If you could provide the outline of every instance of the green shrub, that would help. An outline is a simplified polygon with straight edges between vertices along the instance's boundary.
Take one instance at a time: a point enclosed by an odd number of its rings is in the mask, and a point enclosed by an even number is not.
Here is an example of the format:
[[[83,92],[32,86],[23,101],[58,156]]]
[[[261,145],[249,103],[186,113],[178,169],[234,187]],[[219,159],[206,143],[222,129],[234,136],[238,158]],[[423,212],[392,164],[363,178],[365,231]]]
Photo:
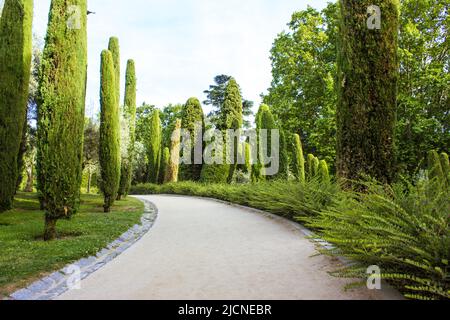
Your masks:
[[[222,155],[222,163],[204,163],[203,166],[200,179],[200,182],[205,183],[228,183],[228,181],[230,170],[230,165],[226,163],[227,152],[226,145],[227,138],[225,134],[223,143],[215,140],[217,137],[209,144],[207,148],[211,148],[212,151],[211,154],[214,161],[216,154]]]
[[[435,150],[429,152],[428,157],[428,162],[429,178],[440,184],[444,184],[445,185],[447,181],[447,177],[444,174],[440,156]]]
[[[308,225],[318,231],[321,238],[337,246],[328,253],[342,255],[357,263],[337,274],[352,278],[365,278],[367,268],[375,264],[382,269],[382,277],[399,288],[406,297],[417,299],[450,299],[449,259],[450,247],[449,221],[450,193],[437,191],[431,180],[422,180],[416,185],[395,185],[391,187],[371,182],[364,183],[364,192],[354,192],[342,193],[335,199],[334,203],[314,217],[307,219]]]
[[[321,160],[319,163],[318,175],[323,182],[329,182],[330,180],[329,171],[328,166],[325,160]]]
[[[189,130],[191,137],[190,164],[181,164],[179,168],[179,181],[199,181],[202,170],[202,164],[195,164],[195,146],[202,144],[202,152],[204,148],[203,137],[199,131],[205,131],[204,113],[199,100],[193,97],[189,99],[183,107],[181,114],[181,121],[182,129]],[[200,129],[197,124],[202,124]],[[181,155],[183,158],[183,149]]]
[[[38,111],[38,130],[37,155],[38,187],[40,192],[41,204],[46,210],[46,227],[44,237],[48,240],[56,238],[56,220],[63,218],[68,218],[78,210],[80,201],[80,188],[82,177],[83,142],[85,101],[87,72],[87,41],[86,14],[81,14],[79,22],[79,28],[72,28],[67,22],[69,18],[68,1],[64,0],[53,0],[51,4],[45,45],[42,56],[37,97]],[[81,12],[87,12],[86,0],[71,1],[71,5],[78,5]]]
[[[440,155],[441,161],[441,165],[444,175],[447,179],[447,186],[450,186],[450,166],[449,157],[447,153],[441,153],[441,157]]]
[[[308,154],[307,157],[307,175],[308,179],[311,179],[315,177],[316,176],[315,165],[315,159],[316,159],[314,155],[312,154]]]
[[[160,168],[161,157],[162,131],[160,116],[160,113],[158,109],[153,111],[150,121],[150,132],[148,144],[148,154],[149,170],[148,174],[150,183],[158,183]]]
[[[8,0],[4,2],[3,17],[0,21],[0,151],[0,175],[1,179],[0,188],[0,212],[11,209],[16,188],[20,168],[18,168],[18,156],[23,134],[26,115],[28,91],[32,54],[32,34],[33,0]]]
[[[101,54],[101,82],[100,99],[101,103],[100,126],[99,158],[101,175],[100,188],[104,196],[104,209],[105,213],[109,212],[117,197],[120,180],[121,157],[120,156],[120,135],[119,112],[119,107],[116,101],[115,81],[113,60],[113,56],[109,50],[103,50]]]
[[[303,149],[300,137],[298,134],[294,134],[293,153],[293,173],[297,181],[304,183],[305,181],[305,160],[303,154]]]

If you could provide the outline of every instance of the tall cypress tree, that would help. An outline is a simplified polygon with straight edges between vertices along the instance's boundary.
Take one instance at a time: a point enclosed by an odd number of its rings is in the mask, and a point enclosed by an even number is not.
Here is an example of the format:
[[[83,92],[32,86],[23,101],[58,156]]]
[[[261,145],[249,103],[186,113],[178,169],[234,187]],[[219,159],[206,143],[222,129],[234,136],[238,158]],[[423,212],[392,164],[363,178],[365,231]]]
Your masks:
[[[303,151],[303,149],[300,136],[297,134],[295,134],[294,136],[293,163],[293,172],[295,177],[299,182],[304,183],[305,181],[305,161]]]
[[[159,179],[158,183],[160,184],[164,184],[165,178],[169,169],[170,161],[170,150],[168,147],[164,147],[162,151],[160,168]]]
[[[120,133],[119,112],[118,105],[116,101],[115,79],[113,59],[112,53],[108,50],[103,50],[101,54],[101,87],[100,91],[101,113],[99,154],[101,177],[100,188],[104,196],[104,213],[109,212],[117,196],[120,180]]]
[[[394,129],[396,117],[396,105],[398,70],[398,61],[397,57],[399,14],[399,0],[380,0],[375,3],[381,10],[381,17],[377,17],[372,0],[340,0],[340,12],[338,58],[338,99],[337,122],[338,126],[337,169],[340,178],[357,179],[363,174],[367,174],[383,182],[390,182],[394,174]],[[379,29],[372,22],[377,20],[381,19],[381,24]]]
[[[261,105],[255,117],[255,122],[257,138],[256,144],[257,154],[257,159],[254,159],[251,172],[251,181],[254,183],[264,180],[263,169],[260,159],[261,159],[260,150],[260,130],[262,125],[261,122],[261,114],[264,108],[268,107],[264,105]]]
[[[271,111],[269,106],[263,104],[260,109],[260,121],[261,125],[260,129],[264,129],[267,130],[267,143],[259,142],[260,158],[261,162],[266,157],[272,156],[271,154],[272,148],[273,138],[270,130],[277,129],[274,117]],[[272,175],[264,177],[269,180],[273,180],[277,175]],[[270,164],[266,165],[262,164],[264,174],[266,174],[265,168],[270,166]],[[279,152],[279,158],[281,154],[280,150],[275,150]]]
[[[38,92],[38,162],[39,188],[46,213],[45,240],[56,238],[56,221],[61,218],[68,218],[78,210],[80,199],[80,188],[82,176],[83,141],[87,67],[87,14],[81,14],[74,25],[68,24],[72,14],[67,0],[52,0],[50,10],[45,47],[43,53]],[[76,6],[81,13],[87,12],[86,0],[74,0],[69,4]]]
[[[127,64],[125,89],[124,108],[123,112],[129,129],[129,135],[127,143],[127,149],[126,156],[122,158],[121,165],[121,177],[118,195],[118,199],[128,194],[131,183],[133,170],[132,165],[134,157],[134,150],[136,131],[135,127],[136,123],[136,83],[135,64],[133,60],[128,60]]]
[[[110,37],[108,46],[108,50],[111,52],[113,60],[115,79],[116,101],[117,104],[120,104],[120,78],[121,74],[120,69],[120,52],[119,39],[116,37]]]
[[[202,169],[202,163],[195,164],[195,147],[201,145],[203,155],[203,148],[204,150],[203,137],[199,131],[201,125],[201,129],[204,133],[205,127],[204,114],[199,100],[195,97],[188,99],[182,110],[181,119],[182,129],[189,130],[191,137],[191,164],[181,164],[179,175],[180,181],[199,181]]]
[[[24,121],[26,115],[28,91],[32,54],[32,34],[33,0],[5,0],[2,16],[0,23],[0,151],[0,175],[1,179],[0,188],[0,212],[11,209],[18,179],[18,156],[24,129]]]
[[[175,125],[174,130],[172,134],[171,141],[170,156],[169,163],[164,179],[164,183],[169,183],[178,181],[180,155],[181,121],[180,119],[177,119]]]
[[[150,128],[149,132],[150,132],[148,144],[148,150],[149,172],[149,182],[156,184],[158,183],[160,168],[161,156],[162,152],[161,148],[162,142],[162,130],[159,110],[157,108],[153,113],[150,119]]]

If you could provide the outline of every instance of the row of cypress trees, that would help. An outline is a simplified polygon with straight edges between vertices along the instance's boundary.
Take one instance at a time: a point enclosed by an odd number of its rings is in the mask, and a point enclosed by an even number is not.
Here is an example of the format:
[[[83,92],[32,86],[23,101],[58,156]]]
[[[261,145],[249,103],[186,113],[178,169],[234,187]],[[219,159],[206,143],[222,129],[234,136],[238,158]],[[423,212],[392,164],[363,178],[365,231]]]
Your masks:
[[[136,111],[136,81],[135,64],[133,60],[128,60],[125,78],[125,93],[124,102],[122,110],[120,108],[120,51],[119,40],[115,37],[111,37],[109,41],[108,49],[101,52],[101,68],[100,101],[101,105],[100,126],[99,156],[101,177],[99,185],[101,191],[104,196],[104,212],[110,212],[111,208],[115,201],[127,195],[131,185],[132,173],[132,166],[134,155]],[[123,127],[127,128],[127,134],[121,134],[121,122]]]

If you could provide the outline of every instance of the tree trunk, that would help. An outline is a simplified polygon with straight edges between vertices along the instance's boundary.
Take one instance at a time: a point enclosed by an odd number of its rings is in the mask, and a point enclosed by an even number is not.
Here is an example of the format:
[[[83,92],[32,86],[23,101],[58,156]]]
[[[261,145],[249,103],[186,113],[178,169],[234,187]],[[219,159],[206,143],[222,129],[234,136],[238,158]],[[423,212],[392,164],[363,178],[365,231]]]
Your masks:
[[[27,170],[27,181],[25,189],[25,192],[33,192],[33,184],[34,176],[33,167],[30,168],[32,169]]]
[[[398,0],[378,0],[375,7],[372,0],[340,0],[340,13],[338,51],[337,63],[338,67],[338,76],[337,141],[337,166],[338,176],[347,180],[358,180],[366,174],[384,183],[388,183],[392,181],[395,169],[394,142],[394,132],[396,117],[396,107],[398,68],[397,51],[398,47],[399,9]]]
[[[56,237],[56,225],[57,219],[46,217],[45,220],[44,241],[50,241],[55,239]]]

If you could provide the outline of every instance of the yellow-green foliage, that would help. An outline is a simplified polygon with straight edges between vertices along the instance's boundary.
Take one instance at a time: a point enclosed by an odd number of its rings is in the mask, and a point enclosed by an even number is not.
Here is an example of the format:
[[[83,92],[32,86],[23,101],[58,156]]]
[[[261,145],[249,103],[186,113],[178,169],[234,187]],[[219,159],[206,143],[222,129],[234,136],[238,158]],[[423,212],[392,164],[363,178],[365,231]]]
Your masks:
[[[45,46],[41,62],[38,95],[38,153],[37,157],[38,185],[41,195],[42,203],[46,210],[46,220],[49,228],[46,232],[47,239],[52,238],[55,220],[61,218],[67,218],[78,210],[82,175],[83,141],[87,67],[87,19],[85,14],[81,14],[79,21],[79,28],[72,28],[67,22],[71,18],[70,5],[77,5],[82,13],[87,11],[86,0],[76,0],[72,1],[60,0],[53,0],[51,4]]]
[[[441,157],[440,155],[441,160],[441,164],[444,175],[446,177],[447,181],[447,185],[450,186],[450,166],[449,157],[447,153],[441,153]]]
[[[101,88],[100,92],[101,108],[100,141],[99,155],[101,172],[101,177],[100,188],[104,196],[104,208],[105,212],[109,212],[117,196],[120,180],[120,135],[119,112],[118,105],[116,101],[115,80],[113,60],[112,53],[108,50],[104,50],[101,54]]]
[[[294,134],[293,155],[293,172],[296,179],[300,182],[305,182],[305,160],[303,154],[303,149],[300,137],[298,134]]]
[[[441,184],[445,185],[447,182],[447,177],[445,176],[441,161],[441,159],[439,155],[435,150],[429,152],[428,157],[428,164],[429,176],[430,180],[433,180],[438,183]]]
[[[182,129],[188,130],[191,136],[191,164],[181,164],[179,170],[179,177],[180,181],[199,181],[202,169],[202,164],[195,164],[195,146],[201,143],[203,151],[203,136],[199,133],[200,128],[204,132],[205,128],[204,115],[200,102],[197,98],[193,97],[188,99],[181,112],[181,118]],[[196,126],[200,123],[200,127]]]
[[[315,166],[314,168],[315,156],[312,154],[308,154],[307,157],[307,175],[308,179],[310,179],[315,177]]]
[[[118,104],[120,104],[120,52],[119,39],[116,37],[111,37],[109,40],[108,49],[111,53],[113,58],[113,62],[115,74],[116,102]]]
[[[132,178],[135,141],[136,109],[136,81],[135,64],[133,60],[128,60],[127,65],[125,87],[124,110],[124,114],[127,126],[128,124],[129,134],[127,148],[127,153],[122,161],[121,168],[121,174],[120,185],[118,194],[119,198],[123,195],[127,195],[130,187]]]
[[[161,160],[160,169],[159,183],[162,184],[164,183],[165,176],[167,175],[167,171],[169,167],[170,163],[170,151],[168,147],[167,147],[163,149],[162,154]]]
[[[159,179],[160,167],[161,157],[162,149],[161,151],[162,139],[162,130],[160,117],[160,113],[158,109],[156,109],[151,116],[149,125],[150,129],[150,134],[148,144],[148,150],[149,172],[149,183],[158,183]]]
[[[28,91],[32,54],[32,34],[33,0],[5,0],[2,17],[0,21],[0,151],[0,212],[11,209],[15,192],[18,175],[18,156],[26,114]]]
[[[329,171],[328,166],[325,160],[321,160],[319,163],[318,174],[322,182],[329,182],[330,180]]]
[[[170,155],[169,164],[164,178],[164,182],[167,183],[178,182],[179,167],[180,153],[180,140],[181,120],[177,119],[175,124],[174,131],[172,134],[171,141]]]
[[[398,59],[399,9],[399,0],[379,0],[375,2],[371,0],[339,0],[340,7],[337,57],[338,75],[337,83],[338,93],[337,124],[337,170],[340,177],[352,180],[358,179],[363,175],[369,175],[383,182],[391,182],[393,178],[395,165],[394,146],[394,133],[397,103],[397,83],[399,70]],[[367,24],[368,17],[367,9],[372,5],[377,5],[381,10],[381,29],[370,30]]]

